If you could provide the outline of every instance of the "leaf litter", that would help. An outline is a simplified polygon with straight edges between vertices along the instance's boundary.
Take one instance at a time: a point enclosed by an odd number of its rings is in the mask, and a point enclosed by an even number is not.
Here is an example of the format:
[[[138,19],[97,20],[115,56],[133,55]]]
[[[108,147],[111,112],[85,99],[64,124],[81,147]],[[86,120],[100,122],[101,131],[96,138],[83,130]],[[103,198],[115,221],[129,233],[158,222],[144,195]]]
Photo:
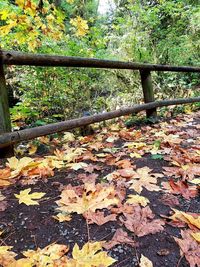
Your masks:
[[[38,138],[38,142],[43,142],[50,147],[52,146],[53,154],[41,156],[37,154],[38,149],[30,142],[26,145],[30,151],[29,155],[9,158],[6,164],[2,164],[0,168],[0,212],[1,216],[0,229],[0,264],[7,267],[30,266],[89,266],[93,267],[112,266],[200,266],[200,260],[199,181],[200,160],[199,133],[199,111],[190,115],[179,115],[171,121],[164,121],[151,126],[147,125],[126,129],[121,121],[117,124],[108,126],[91,136],[77,138],[71,133],[65,133],[61,138]],[[189,131],[184,131],[184,127],[188,127]],[[194,143],[189,142],[191,137]]]

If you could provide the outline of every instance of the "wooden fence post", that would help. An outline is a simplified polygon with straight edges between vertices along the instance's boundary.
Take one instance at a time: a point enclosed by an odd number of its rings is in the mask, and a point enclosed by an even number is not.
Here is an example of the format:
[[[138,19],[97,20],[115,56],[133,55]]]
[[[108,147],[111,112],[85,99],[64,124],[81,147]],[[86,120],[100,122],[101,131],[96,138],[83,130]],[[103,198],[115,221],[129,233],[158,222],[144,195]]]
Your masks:
[[[153,102],[155,101],[154,96],[152,80],[150,71],[148,70],[140,70],[140,73],[142,86],[144,98],[144,102],[146,103]],[[155,117],[156,119],[157,115],[156,108],[154,108],[152,109],[146,110],[146,114],[147,118],[151,117]]]
[[[9,109],[8,96],[8,94],[6,86],[5,74],[4,73],[2,61],[0,59],[0,134],[6,133],[7,132],[11,132],[11,125]],[[0,148],[0,158],[9,157],[13,155],[14,154],[14,150],[12,145],[9,146],[4,148]]]

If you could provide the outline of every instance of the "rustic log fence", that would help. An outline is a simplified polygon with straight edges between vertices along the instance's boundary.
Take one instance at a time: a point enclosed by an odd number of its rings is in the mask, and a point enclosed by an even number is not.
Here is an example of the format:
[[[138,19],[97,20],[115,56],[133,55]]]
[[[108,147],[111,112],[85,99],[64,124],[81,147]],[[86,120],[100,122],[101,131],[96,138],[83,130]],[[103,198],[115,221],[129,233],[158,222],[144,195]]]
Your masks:
[[[156,116],[156,108],[164,106],[200,102],[200,97],[168,100],[155,101],[151,76],[151,71],[189,72],[196,72],[200,73],[200,67],[186,66],[175,66],[152,64],[127,62],[76,57],[30,54],[12,51],[0,51],[0,158],[11,156],[13,153],[13,144],[18,142],[32,139],[41,136],[85,126],[92,123],[103,121],[137,112],[146,110],[147,117]],[[3,68],[3,65],[23,65],[36,66],[51,67],[55,66],[66,67],[91,68],[123,69],[128,69],[140,72],[141,81],[145,104],[138,105],[118,110],[81,118],[51,124],[13,132],[11,132],[11,127],[7,92],[5,76]]]

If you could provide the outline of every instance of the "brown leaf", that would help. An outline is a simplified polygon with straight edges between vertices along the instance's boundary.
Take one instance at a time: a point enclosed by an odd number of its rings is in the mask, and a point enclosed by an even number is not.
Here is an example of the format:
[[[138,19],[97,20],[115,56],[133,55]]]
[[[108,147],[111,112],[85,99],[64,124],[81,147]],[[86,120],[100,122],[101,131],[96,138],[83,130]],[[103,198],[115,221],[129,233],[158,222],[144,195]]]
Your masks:
[[[126,228],[132,232],[133,232],[138,236],[140,237],[145,235],[152,234],[159,232],[163,230],[164,221],[157,219],[153,220],[154,216],[151,210],[148,206],[144,208],[139,207],[141,206],[137,206],[135,207],[134,208],[134,213],[132,214],[124,214],[125,216],[125,220],[121,217],[120,216],[120,221],[124,224]]]
[[[136,246],[136,242],[128,236],[127,232],[126,232],[121,229],[117,229],[112,239],[103,245],[104,248],[106,249],[110,249],[116,245],[121,244],[127,244],[133,247]]]
[[[8,206],[8,202],[6,201],[0,201],[0,212],[6,210]]]
[[[171,207],[177,206],[180,205],[179,201],[177,197],[171,194],[165,194],[158,200],[161,200],[163,204],[167,205]]]
[[[128,159],[124,159],[122,160],[121,160],[115,163],[115,165],[119,168],[125,169],[128,168],[132,168],[133,167],[130,160]]]
[[[184,255],[190,265],[190,267],[193,267],[200,266],[200,245],[191,235],[193,232],[191,230],[187,230],[185,231],[181,231],[181,233],[182,239],[181,239],[174,237],[175,240],[179,246],[181,250],[181,255]]]
[[[167,249],[159,249],[161,250],[157,251],[157,254],[160,256],[166,256],[170,254],[169,250]]]
[[[116,214],[112,214],[105,216],[104,217],[104,212],[100,211],[94,212],[89,211],[87,212],[86,212],[82,215],[88,220],[88,224],[92,224],[94,223],[98,225],[102,225],[110,221],[116,221],[116,216],[117,216]]]

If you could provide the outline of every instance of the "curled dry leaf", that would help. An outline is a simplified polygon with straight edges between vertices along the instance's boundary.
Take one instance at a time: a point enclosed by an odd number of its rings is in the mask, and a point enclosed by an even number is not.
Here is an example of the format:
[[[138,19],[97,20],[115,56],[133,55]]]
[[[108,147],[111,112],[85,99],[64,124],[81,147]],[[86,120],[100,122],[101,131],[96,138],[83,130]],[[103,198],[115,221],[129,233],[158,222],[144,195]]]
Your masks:
[[[103,247],[106,249],[110,249],[116,245],[123,244],[127,244],[134,247],[135,245],[136,247],[136,242],[128,236],[127,232],[126,232],[121,229],[117,229],[112,239],[109,241],[103,244]]]
[[[153,234],[161,231],[164,229],[163,226],[165,224],[163,220],[157,219],[153,220],[154,216],[154,215],[149,207],[141,208],[140,206],[136,206],[135,208],[134,206],[134,213],[132,214],[123,214],[125,215],[125,219],[124,220],[121,216],[120,219],[120,220],[128,230],[135,233],[138,237],[144,236],[149,234]]]

